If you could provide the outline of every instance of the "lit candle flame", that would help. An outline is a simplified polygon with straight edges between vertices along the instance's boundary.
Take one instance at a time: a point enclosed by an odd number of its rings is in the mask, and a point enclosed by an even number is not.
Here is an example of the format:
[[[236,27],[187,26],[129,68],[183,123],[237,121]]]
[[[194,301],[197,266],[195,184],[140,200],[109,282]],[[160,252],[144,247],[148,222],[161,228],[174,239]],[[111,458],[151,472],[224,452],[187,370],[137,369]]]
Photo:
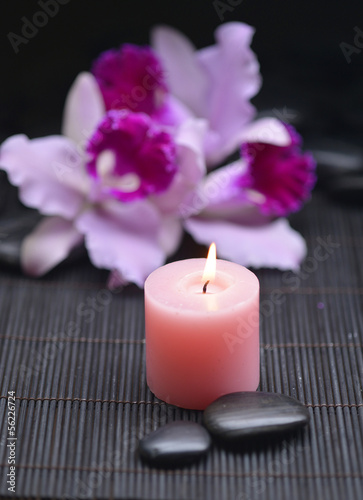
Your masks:
[[[216,246],[213,242],[210,246],[208,253],[207,259],[204,270],[202,278],[202,282],[204,285],[208,282],[213,282],[215,278],[216,270]]]

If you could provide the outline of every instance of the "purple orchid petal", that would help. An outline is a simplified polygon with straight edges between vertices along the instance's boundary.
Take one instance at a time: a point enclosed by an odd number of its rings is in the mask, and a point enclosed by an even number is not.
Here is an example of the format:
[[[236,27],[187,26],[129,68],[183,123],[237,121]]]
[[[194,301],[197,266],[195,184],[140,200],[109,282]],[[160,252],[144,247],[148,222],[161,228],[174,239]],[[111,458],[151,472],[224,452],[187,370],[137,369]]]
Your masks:
[[[181,223],[180,219],[176,218],[172,216],[163,216],[161,220],[159,234],[158,242],[167,257],[175,253],[179,246],[181,242],[183,235],[183,227]]]
[[[199,182],[206,172],[206,167],[203,152],[203,142],[207,127],[207,122],[204,120],[195,120],[191,119],[183,123],[176,132],[175,138],[175,142],[178,148],[178,163],[180,170],[184,175],[187,181],[190,185],[194,185]]]
[[[151,115],[153,120],[161,125],[164,125],[170,127],[177,127],[181,125],[187,120],[192,119],[194,116],[190,110],[180,101],[175,97],[169,94],[165,98],[164,105],[157,110]]]
[[[170,91],[192,110],[199,117],[208,119],[210,129],[206,137],[205,148],[208,163],[213,166],[220,162],[229,154],[238,148],[242,140],[243,129],[252,118],[255,112],[254,107],[249,103],[249,99],[257,93],[261,85],[258,63],[254,54],[249,47],[254,31],[251,27],[242,23],[234,22],[224,24],[217,29],[216,34],[217,44],[198,51],[193,46],[186,37],[170,27],[157,27],[152,34],[152,42],[165,68]]]
[[[174,95],[194,112],[196,116],[206,117],[208,110],[207,95],[208,83],[207,76],[204,70],[200,65],[196,57],[196,49],[191,43],[183,34],[172,28],[167,26],[158,26],[153,29],[151,33],[152,44],[161,60],[166,74],[169,88]]]
[[[102,118],[106,111],[101,92],[95,79],[91,73],[84,72],[78,75],[69,92],[66,99],[63,118],[63,126],[62,131],[63,135],[73,140],[80,148],[93,132],[99,122]]]
[[[188,199],[202,178],[206,171],[206,169],[203,152],[203,141],[205,134],[207,125],[204,120],[191,119],[184,122],[178,129],[174,138],[177,149],[177,154],[178,170],[168,190],[161,194],[152,198],[154,202],[163,213],[180,213],[181,207],[188,203]]]
[[[83,237],[73,225],[73,223],[60,217],[47,217],[41,221],[33,231],[24,239],[21,250],[21,261],[24,271],[28,274],[34,276],[40,276],[46,273],[66,258],[72,249],[79,245],[82,241]]]
[[[170,134],[153,122],[150,117],[142,113],[133,113],[126,110],[111,110],[106,115],[88,143],[87,149],[90,159],[87,165],[89,173],[97,180],[101,187],[102,191],[124,202],[131,202],[149,195],[163,192],[169,187],[177,171],[176,150],[174,142]]]
[[[162,66],[151,48],[147,47],[140,47],[130,44],[126,44],[117,49],[107,50],[94,63],[92,71],[100,87],[107,110],[114,109],[128,109],[135,112],[144,112],[151,115],[162,106],[167,88],[164,78]]]
[[[209,164],[214,165],[222,161],[226,156],[237,148],[241,141],[241,131],[251,121],[256,111],[248,100],[257,93],[261,85],[258,62],[254,54],[250,49],[250,45],[254,31],[250,26],[236,21],[219,26],[216,31],[216,45],[198,51],[197,56],[200,63],[207,73],[210,81],[210,88],[208,98],[208,117],[211,130],[217,133],[207,144],[207,160]]]
[[[277,146],[288,146],[292,144],[293,136],[284,123],[275,118],[262,118],[251,123],[246,126],[241,133],[241,143],[265,143]]]
[[[261,213],[268,216],[283,216],[300,209],[302,205],[309,197],[316,180],[315,173],[315,162],[309,153],[301,154],[300,147],[300,138],[292,127],[285,126],[290,136],[290,145],[280,146],[263,142],[247,142],[242,145],[242,155],[246,160],[248,165],[246,173],[238,180],[237,184],[242,189],[251,189],[261,194],[265,198],[259,205]]]
[[[244,84],[237,93],[236,98],[240,98],[242,93],[244,98],[251,98],[258,92],[261,86],[261,78],[259,72],[259,65],[254,53],[250,48],[255,29],[245,23],[237,22],[231,22],[220,25],[215,32],[216,45],[204,48],[198,51],[198,58],[207,71],[209,75],[215,79],[216,87],[220,85],[222,90],[224,81],[231,90],[237,91],[238,87],[238,82]],[[230,75],[234,81],[229,82],[225,80],[227,75],[218,74],[217,68],[213,64],[219,65],[230,70],[226,73],[235,72]]]
[[[224,258],[246,266],[250,266],[258,268],[263,267],[277,268],[281,270],[297,270],[306,253],[306,245],[302,236],[290,227],[287,220],[282,218],[263,226],[253,227],[247,227],[220,220],[210,220],[199,218],[192,218],[185,221],[185,228],[197,242],[208,246],[215,241],[219,258]]]
[[[45,215],[58,215],[68,219],[72,219],[77,214],[84,203],[85,195],[88,189],[89,181],[83,167],[83,159],[72,141],[61,136],[52,136],[30,140],[24,135],[16,135],[6,140],[0,148],[0,166],[8,173],[10,182],[20,188],[19,197],[24,204],[37,209]]]
[[[107,288],[112,291],[121,291],[124,287],[128,285],[129,283],[119,272],[118,270],[114,269],[109,273],[109,275],[107,281]]]
[[[259,202],[264,202],[264,197],[259,193],[250,189],[241,189],[239,183],[241,178],[245,175],[247,167],[246,161],[239,160],[222,168],[217,169],[204,178],[187,202],[183,204],[183,209],[180,214],[185,218],[200,214],[203,218],[225,220],[249,226],[267,224],[272,219],[260,213],[259,207]]]
[[[95,266],[118,271],[124,280],[135,283],[142,287],[147,276],[155,269],[164,263],[166,255],[160,244],[160,232],[162,223],[158,211],[148,201],[135,202],[131,204],[122,204],[115,201],[100,207],[95,207],[83,213],[76,221],[76,225],[79,231],[85,235],[85,242],[91,260]]]
[[[265,224],[274,217],[283,216],[300,208],[309,196],[315,181],[314,162],[309,154],[301,154],[299,147],[300,139],[297,133],[291,128],[277,121],[260,121],[246,131],[246,136],[254,140],[261,138],[271,143],[253,142],[244,144],[242,148],[243,158],[231,164],[212,172],[201,182],[190,203],[189,210],[184,213],[184,217],[200,214],[204,217],[227,220],[246,225],[256,225]]]

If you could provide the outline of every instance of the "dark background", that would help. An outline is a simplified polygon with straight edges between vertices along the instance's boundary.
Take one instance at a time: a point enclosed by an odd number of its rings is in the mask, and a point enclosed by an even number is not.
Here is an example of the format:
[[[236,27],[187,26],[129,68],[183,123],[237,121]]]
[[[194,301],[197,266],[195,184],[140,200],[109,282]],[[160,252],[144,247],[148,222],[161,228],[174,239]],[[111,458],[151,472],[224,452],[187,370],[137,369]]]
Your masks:
[[[181,471],[152,471],[142,464],[132,448],[138,438],[164,422],[183,419],[201,421],[202,414],[159,405],[146,386],[144,356],[143,294],[134,286],[123,290],[89,323],[77,313],[78,307],[96,299],[105,286],[108,272],[94,268],[85,258],[58,267],[41,279],[26,278],[18,268],[6,268],[6,259],[17,263],[21,238],[31,230],[35,220],[3,214],[0,176],[0,243],[4,239],[0,279],[2,288],[0,322],[0,415],[6,417],[7,390],[17,391],[17,495],[23,498],[77,498],[89,491],[92,498],[119,498],[278,499],[358,500],[362,498],[363,462],[362,448],[363,368],[361,332],[363,328],[362,209],[343,205],[317,191],[303,210],[293,216],[292,224],[307,240],[309,256],[296,276],[265,268],[257,271],[261,284],[261,301],[268,301],[281,290],[284,300],[261,325],[261,390],[294,396],[307,406],[312,421],[305,432],[274,444],[268,436],[260,450],[244,444],[242,454],[215,447],[205,462]],[[31,20],[40,9],[38,1],[1,1],[0,26],[0,141],[11,134],[23,132],[32,137],[59,132],[65,95],[78,73],[89,68],[100,52],[126,41],[147,44],[149,27],[157,23],[167,23],[181,29],[199,47],[213,43],[213,31],[221,22],[210,0],[181,1],[71,0],[15,54],[7,37],[9,32],[21,34],[24,16]],[[293,108],[300,120],[295,119],[306,143],[320,136],[360,143],[363,136],[363,51],[353,54],[349,65],[340,48],[341,43],[354,44],[355,26],[363,30],[363,1],[244,0],[225,16],[224,21],[242,20],[256,27],[253,47],[260,61],[265,86],[254,101],[259,110]],[[175,259],[205,255],[206,250],[186,240]],[[321,241],[334,243],[329,258],[312,267]],[[80,327],[81,337],[66,337],[63,332],[73,319]],[[1,478],[9,472],[4,447],[0,447]],[[91,490],[78,486],[90,484],[95,478],[99,488]],[[4,481],[0,483],[0,496],[9,495]],[[32,372],[30,379],[21,377],[22,369]],[[112,459],[121,450],[121,465]],[[286,286],[290,277],[298,286]],[[114,471],[107,476],[110,459]]]
[[[145,1],[117,0],[69,0],[65,5],[59,5],[59,11],[25,44],[21,42],[16,55],[7,36],[11,32],[21,36],[25,16],[32,23],[34,15],[43,10],[39,1],[2,1],[0,27],[1,67],[0,141],[13,134],[23,132],[32,137],[59,132],[64,100],[68,89],[79,72],[90,68],[92,62],[101,51],[117,46],[126,41],[138,44],[148,44],[149,28],[158,23],[170,24],[182,31],[199,47],[213,44],[213,31],[221,22],[213,0]],[[339,46],[344,42],[354,46],[355,26],[363,30],[363,1],[320,1],[252,0],[234,1],[235,7],[231,7],[222,14],[224,22],[238,20],[248,23],[257,29],[252,45],[260,61],[264,84],[263,89],[254,101],[259,110],[288,107],[300,111],[304,118],[296,123],[305,136],[338,136],[360,142],[363,123],[363,50],[352,54],[349,64]],[[220,5],[228,4],[227,0],[221,0]]]

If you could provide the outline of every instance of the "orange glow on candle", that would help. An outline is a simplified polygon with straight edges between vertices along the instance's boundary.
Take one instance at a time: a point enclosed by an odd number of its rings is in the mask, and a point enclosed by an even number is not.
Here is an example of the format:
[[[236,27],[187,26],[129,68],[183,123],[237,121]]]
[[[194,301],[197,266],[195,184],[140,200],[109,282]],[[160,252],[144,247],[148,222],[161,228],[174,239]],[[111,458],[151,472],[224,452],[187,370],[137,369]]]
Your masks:
[[[213,282],[215,278],[216,270],[216,246],[213,242],[210,246],[208,253],[207,259],[204,270],[202,278],[202,283],[211,282]]]

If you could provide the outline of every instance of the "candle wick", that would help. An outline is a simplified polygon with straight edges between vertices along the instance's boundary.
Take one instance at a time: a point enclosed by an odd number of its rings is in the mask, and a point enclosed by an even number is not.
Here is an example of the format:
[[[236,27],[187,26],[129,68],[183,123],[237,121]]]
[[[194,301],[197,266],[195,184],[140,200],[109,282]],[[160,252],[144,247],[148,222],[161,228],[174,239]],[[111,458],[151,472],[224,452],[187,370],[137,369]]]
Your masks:
[[[205,294],[207,290],[207,287],[210,281],[211,280],[207,280],[204,285],[203,288],[203,293]]]

